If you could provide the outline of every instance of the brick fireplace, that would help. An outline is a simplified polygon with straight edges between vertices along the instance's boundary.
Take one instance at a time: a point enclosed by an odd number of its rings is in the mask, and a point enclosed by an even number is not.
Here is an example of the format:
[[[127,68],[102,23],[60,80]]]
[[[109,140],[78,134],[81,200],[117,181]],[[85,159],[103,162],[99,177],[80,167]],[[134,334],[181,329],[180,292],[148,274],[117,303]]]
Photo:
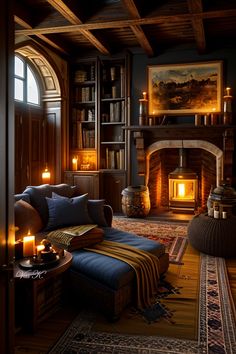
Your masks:
[[[188,168],[192,170],[197,176],[197,191],[196,204],[193,209],[204,208],[212,185],[217,186],[226,179],[233,183],[233,174],[234,128],[227,126],[196,126],[174,126],[132,126],[127,128],[133,132],[133,137],[135,142],[138,162],[138,174],[144,176],[144,184],[149,187],[151,207],[152,210],[161,207],[170,208],[169,191],[170,186],[168,175],[178,167],[179,163],[179,152],[182,148],[187,151],[186,163]]]

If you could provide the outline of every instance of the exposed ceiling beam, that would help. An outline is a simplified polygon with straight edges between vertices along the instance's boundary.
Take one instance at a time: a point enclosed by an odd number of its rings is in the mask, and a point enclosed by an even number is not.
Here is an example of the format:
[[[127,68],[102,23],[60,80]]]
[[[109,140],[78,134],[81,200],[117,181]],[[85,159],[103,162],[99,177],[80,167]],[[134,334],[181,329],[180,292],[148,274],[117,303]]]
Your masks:
[[[202,18],[193,18],[192,21],[192,26],[199,53],[204,53],[206,49],[206,41],[204,27]],[[188,5],[189,11],[191,14],[202,13],[203,9],[202,2],[202,0],[188,0]]]
[[[47,0],[48,3],[54,8],[72,24],[75,25],[82,25],[83,23],[77,15],[66,5],[64,1],[60,0]],[[88,30],[84,29],[79,30],[83,36],[98,49],[101,53],[106,55],[110,54],[109,50],[107,49],[101,41]]]
[[[144,50],[149,57],[150,55],[150,57],[154,55],[154,51],[149,42],[149,41],[146,36],[141,27],[142,26],[136,25],[138,26],[134,25],[130,27],[131,28],[137,39],[140,45]]]
[[[198,19],[220,18],[229,17],[236,17],[236,10],[229,9],[231,10],[223,10],[211,11],[199,13],[192,14],[188,13],[176,15],[157,16],[145,18],[125,20],[110,21],[104,22],[86,23],[79,25],[60,26],[56,27],[36,28],[30,29],[16,30],[15,32],[16,34],[31,35],[39,34],[60,33],[64,33],[86,30],[106,29],[113,28],[127,27],[135,25],[145,25],[161,23],[171,21],[182,22],[183,20],[187,20],[191,21],[193,18]]]
[[[148,56],[153,56],[154,54],[153,48],[152,48],[150,43],[141,26],[139,25],[131,25],[130,27],[137,39],[140,45],[144,50]],[[141,17],[137,8],[133,0],[122,0],[123,4],[128,11],[134,20],[135,19],[140,19]]]
[[[140,14],[136,5],[134,1],[132,0],[122,0],[123,5],[124,5],[132,17],[133,18],[141,18]]]
[[[56,49],[62,53],[68,55],[68,53],[62,46],[57,44],[56,42],[49,39],[49,38],[42,34],[37,34],[36,36],[46,43],[50,45],[52,47]],[[14,17],[14,21],[23,27],[27,29],[32,29],[31,25],[29,24],[24,20],[15,15]]]

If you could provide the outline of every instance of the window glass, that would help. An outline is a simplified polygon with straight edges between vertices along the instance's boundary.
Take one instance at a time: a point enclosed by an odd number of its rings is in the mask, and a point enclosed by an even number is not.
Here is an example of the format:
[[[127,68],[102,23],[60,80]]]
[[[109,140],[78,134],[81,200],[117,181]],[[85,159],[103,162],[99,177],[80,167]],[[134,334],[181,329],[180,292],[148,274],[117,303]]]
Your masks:
[[[15,75],[20,77],[24,78],[24,63],[19,57],[15,56]]]
[[[15,90],[14,95],[16,100],[18,100],[23,101],[24,99],[23,91],[24,87],[23,83],[24,84],[23,80],[16,78],[15,79]]]
[[[32,70],[25,60],[17,56],[15,56],[15,91],[14,95],[15,99],[23,102],[27,102],[28,104],[32,104],[39,105],[40,103],[40,96],[39,87],[36,80],[35,76]]]
[[[39,93],[38,86],[33,73],[29,66],[27,64],[27,101],[28,103],[39,104]]]

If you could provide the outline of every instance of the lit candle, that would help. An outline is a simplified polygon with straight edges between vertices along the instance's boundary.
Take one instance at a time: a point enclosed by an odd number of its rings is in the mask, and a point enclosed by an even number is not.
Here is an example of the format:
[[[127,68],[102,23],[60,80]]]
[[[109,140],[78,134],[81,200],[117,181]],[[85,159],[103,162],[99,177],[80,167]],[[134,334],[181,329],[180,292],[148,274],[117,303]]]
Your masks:
[[[44,245],[40,245],[36,246],[36,254],[38,258],[41,254],[41,250],[42,252],[45,248]]]
[[[46,183],[44,184],[50,183],[50,179],[51,175],[46,165],[44,172],[43,170],[42,175],[42,179],[43,183]]]
[[[23,237],[23,256],[26,257],[30,257],[34,255],[35,251],[35,236],[30,235]]]
[[[214,209],[213,208],[209,208],[208,211],[208,215],[209,217],[213,217],[214,215]]]
[[[226,95],[229,96],[230,96],[230,92],[231,88],[229,87],[227,87],[226,90]]]
[[[73,171],[77,171],[78,167],[78,161],[77,157],[73,157],[72,160],[72,169]]]
[[[146,121],[147,115],[147,107],[148,101],[146,97],[147,96],[146,92],[143,92],[143,98],[139,99],[139,111],[140,125],[144,125],[148,123]]]

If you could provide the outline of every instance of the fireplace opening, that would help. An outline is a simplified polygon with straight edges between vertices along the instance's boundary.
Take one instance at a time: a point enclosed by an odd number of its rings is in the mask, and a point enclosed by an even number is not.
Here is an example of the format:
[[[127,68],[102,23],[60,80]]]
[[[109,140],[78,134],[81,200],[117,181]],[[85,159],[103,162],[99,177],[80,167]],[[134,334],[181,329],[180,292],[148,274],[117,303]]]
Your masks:
[[[174,212],[193,212],[197,209],[198,203],[198,177],[196,173],[187,167],[187,160],[186,149],[180,147],[179,152],[179,165],[174,171],[170,172],[168,176],[169,184],[169,208]]]

